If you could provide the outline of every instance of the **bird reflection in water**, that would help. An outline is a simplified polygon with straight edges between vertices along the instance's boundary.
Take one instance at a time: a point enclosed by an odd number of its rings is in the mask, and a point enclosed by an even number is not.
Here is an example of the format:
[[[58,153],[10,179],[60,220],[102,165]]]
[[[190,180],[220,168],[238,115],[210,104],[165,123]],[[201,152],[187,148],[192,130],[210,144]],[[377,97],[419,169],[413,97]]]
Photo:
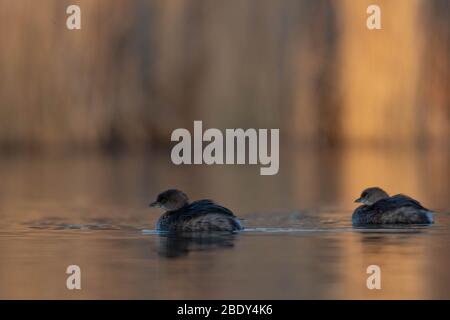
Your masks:
[[[190,252],[215,250],[224,249],[229,249],[234,247],[234,242],[236,239],[237,234],[216,232],[212,233],[196,233],[189,232],[185,233],[161,233],[159,237],[159,241],[158,254],[163,257],[170,258],[174,258],[184,256]]]

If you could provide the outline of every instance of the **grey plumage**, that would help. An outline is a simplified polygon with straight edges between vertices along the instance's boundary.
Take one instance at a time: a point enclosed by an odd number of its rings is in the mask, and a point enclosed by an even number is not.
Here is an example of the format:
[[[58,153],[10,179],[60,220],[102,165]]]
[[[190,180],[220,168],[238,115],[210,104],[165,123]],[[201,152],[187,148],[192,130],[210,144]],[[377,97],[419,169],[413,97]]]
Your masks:
[[[407,196],[399,194],[394,196],[381,199],[370,205],[362,205],[355,210],[352,217],[352,221],[354,225],[375,224],[429,224],[433,223],[433,212],[425,208],[417,201]]]
[[[239,221],[233,213],[228,209],[215,203],[210,200],[200,200],[187,204],[176,210],[165,212],[160,218],[157,223],[157,229],[161,231],[171,231],[194,232],[199,231],[203,232],[222,231],[232,232],[244,229],[243,228]]]

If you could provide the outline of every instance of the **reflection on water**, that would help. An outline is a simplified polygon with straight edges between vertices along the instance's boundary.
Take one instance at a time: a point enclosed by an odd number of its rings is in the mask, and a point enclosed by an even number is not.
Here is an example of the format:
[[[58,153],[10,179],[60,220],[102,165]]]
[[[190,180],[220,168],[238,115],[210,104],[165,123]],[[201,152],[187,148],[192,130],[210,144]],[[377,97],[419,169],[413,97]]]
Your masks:
[[[162,257],[171,258],[187,255],[190,252],[212,250],[222,248],[233,248],[233,242],[236,236],[235,234],[228,234],[212,233],[210,234],[174,234],[160,235],[159,240],[159,248],[158,252]]]
[[[275,176],[260,177],[252,166],[196,166],[176,167],[169,162],[169,155],[114,157],[21,157],[0,159],[0,298],[89,298],[175,298],[184,299],[207,298],[375,298],[450,298],[450,277],[447,272],[450,258],[450,215],[443,209],[450,208],[448,195],[450,158],[448,154],[439,152],[360,150],[346,150],[338,152],[311,151],[291,151],[281,155],[280,173]],[[243,220],[246,231],[233,235],[216,234],[207,236],[158,234],[153,229],[160,212],[147,208],[148,200],[167,187],[176,187],[186,191],[192,199],[212,198],[230,208]],[[404,192],[421,200],[425,206],[442,211],[436,217],[436,224],[428,227],[352,228],[350,218],[354,205],[353,200],[363,188],[370,185],[380,185],[393,192]],[[67,265],[78,264],[82,271],[82,291],[68,291],[65,286]],[[366,267],[372,264],[380,265],[382,272],[382,290],[366,289]]]

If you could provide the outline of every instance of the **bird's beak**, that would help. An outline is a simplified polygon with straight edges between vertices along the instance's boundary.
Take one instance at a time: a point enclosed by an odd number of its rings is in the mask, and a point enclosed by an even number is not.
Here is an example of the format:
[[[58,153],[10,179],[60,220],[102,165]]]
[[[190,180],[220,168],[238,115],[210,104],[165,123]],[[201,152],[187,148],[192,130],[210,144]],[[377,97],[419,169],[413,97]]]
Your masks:
[[[363,198],[359,198],[354,201],[356,203],[363,203],[364,202]]]
[[[160,207],[160,204],[156,201],[155,201],[151,203],[150,202],[149,207]]]

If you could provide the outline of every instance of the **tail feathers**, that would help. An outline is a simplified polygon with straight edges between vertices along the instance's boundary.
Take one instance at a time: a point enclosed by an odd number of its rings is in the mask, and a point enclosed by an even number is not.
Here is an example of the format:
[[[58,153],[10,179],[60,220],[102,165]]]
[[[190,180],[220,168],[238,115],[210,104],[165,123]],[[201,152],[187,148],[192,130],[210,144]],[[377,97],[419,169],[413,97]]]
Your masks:
[[[434,213],[431,211],[425,211],[424,214],[426,218],[426,223],[433,224],[434,222]]]

